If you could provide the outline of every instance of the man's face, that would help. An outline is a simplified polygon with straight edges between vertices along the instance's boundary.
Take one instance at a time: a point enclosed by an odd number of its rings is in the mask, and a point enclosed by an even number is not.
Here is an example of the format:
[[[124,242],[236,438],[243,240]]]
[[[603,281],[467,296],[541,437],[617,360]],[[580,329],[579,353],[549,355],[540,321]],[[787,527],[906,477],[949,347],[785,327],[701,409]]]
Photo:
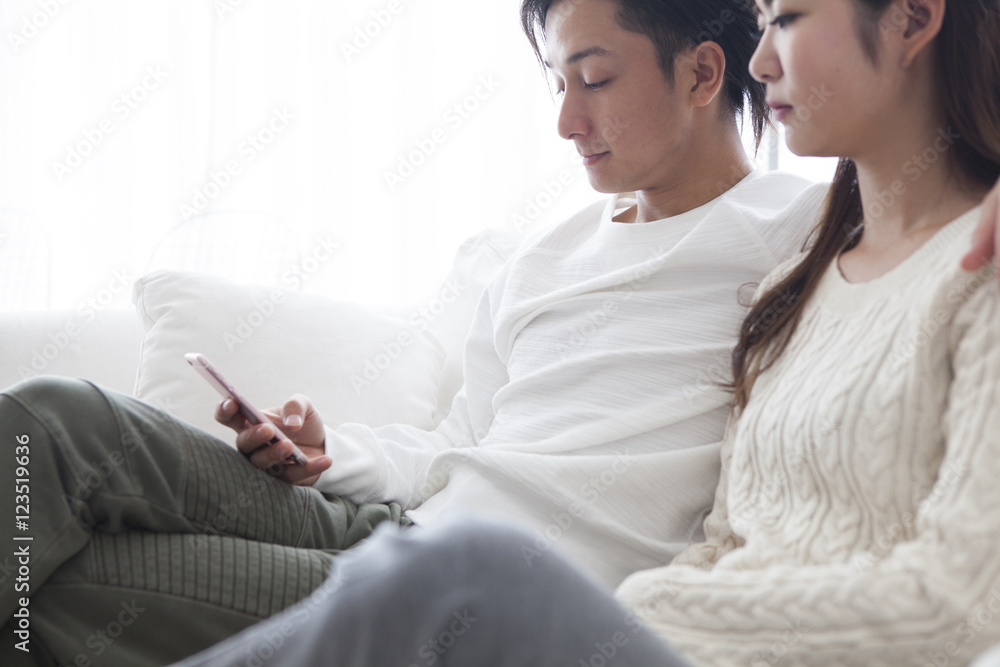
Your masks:
[[[592,188],[604,194],[667,188],[677,172],[684,169],[682,157],[690,132],[691,108],[675,90],[681,87],[669,84],[659,65],[655,46],[647,36],[624,30],[615,20],[616,0],[561,0],[549,10],[545,25],[547,64],[560,98],[558,129],[560,136],[573,141],[582,156]],[[677,58],[674,71],[680,71],[683,55]]]

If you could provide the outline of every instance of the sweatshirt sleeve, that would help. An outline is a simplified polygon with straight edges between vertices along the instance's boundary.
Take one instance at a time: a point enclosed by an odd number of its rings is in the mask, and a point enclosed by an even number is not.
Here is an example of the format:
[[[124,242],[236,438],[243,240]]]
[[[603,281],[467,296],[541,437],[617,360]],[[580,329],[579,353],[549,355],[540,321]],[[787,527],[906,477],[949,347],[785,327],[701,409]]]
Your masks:
[[[672,566],[636,573],[619,586],[618,599],[635,609],[643,620],[700,665],[962,665],[1000,638],[1000,565],[996,544],[1000,529],[1000,341],[1000,297],[991,277],[958,311],[951,324],[952,377],[943,425],[946,452],[938,470],[959,471],[956,475],[940,475],[928,498],[917,508],[912,539],[899,542],[884,556],[873,561],[745,570],[711,567],[729,534],[720,516],[715,521],[707,544],[693,547]]]
[[[732,455],[732,440],[730,436],[733,430],[732,419],[727,428],[721,451],[721,465],[719,482],[716,490],[713,508],[704,521],[704,541],[692,544],[676,556],[671,565],[687,565],[698,569],[709,570],[723,555],[743,545],[742,539],[733,532],[729,524],[728,505],[728,478]]]
[[[333,460],[333,464],[314,484],[319,491],[343,496],[355,502],[398,502],[406,509],[416,507],[435,490],[426,481],[431,462],[438,453],[453,448],[476,446],[489,431],[493,421],[492,397],[507,381],[507,368],[498,356],[494,342],[491,292],[503,285],[504,270],[480,298],[465,347],[463,371],[465,383],[454,399],[448,416],[431,432],[406,425],[391,425],[375,428],[359,424],[348,424],[326,429],[326,452]]]

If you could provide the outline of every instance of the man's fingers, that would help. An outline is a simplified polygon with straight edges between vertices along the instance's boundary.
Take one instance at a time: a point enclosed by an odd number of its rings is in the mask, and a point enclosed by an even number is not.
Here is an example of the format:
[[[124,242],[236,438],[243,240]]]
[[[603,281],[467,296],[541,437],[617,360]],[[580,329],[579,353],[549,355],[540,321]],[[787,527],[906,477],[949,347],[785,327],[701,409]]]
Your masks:
[[[238,433],[236,440],[237,449],[242,453],[249,456],[262,447],[269,444],[272,439],[278,435],[277,429],[271,424],[260,424],[250,428],[246,428]]]
[[[246,425],[246,420],[239,412],[236,403],[231,399],[225,399],[218,404],[215,413],[215,420],[220,423],[234,430],[238,433],[244,429]]]
[[[990,209],[984,207],[979,225],[974,232],[972,246],[967,254],[963,257],[962,268],[969,271],[977,270],[993,257],[995,246],[994,235],[997,221],[990,215]]]
[[[305,466],[280,464],[271,468],[276,473],[285,480],[293,484],[302,485],[312,485],[322,472],[329,468],[332,464],[332,459],[324,455],[313,459]]]
[[[979,225],[974,232],[972,246],[967,254],[962,259],[962,268],[968,271],[978,270],[993,259],[997,249],[1000,245],[1000,183],[987,196],[983,202]]]
[[[282,425],[294,431],[299,429],[303,426],[308,415],[314,410],[310,400],[302,394],[296,394],[289,399],[282,407],[281,412],[281,421]]]

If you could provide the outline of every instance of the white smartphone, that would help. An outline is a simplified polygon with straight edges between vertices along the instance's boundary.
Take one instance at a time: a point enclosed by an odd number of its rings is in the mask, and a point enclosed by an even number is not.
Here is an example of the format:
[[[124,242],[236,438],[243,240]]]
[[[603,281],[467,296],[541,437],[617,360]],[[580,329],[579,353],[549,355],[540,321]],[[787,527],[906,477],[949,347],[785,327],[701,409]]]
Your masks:
[[[253,406],[209,361],[205,356],[199,353],[188,353],[184,357],[193,369],[197,372],[225,398],[230,398],[235,402],[241,415],[251,424],[273,423],[262,413]],[[286,462],[305,466],[309,460],[295,447],[291,456]],[[270,440],[270,444],[275,444],[279,442],[279,438],[275,436]]]

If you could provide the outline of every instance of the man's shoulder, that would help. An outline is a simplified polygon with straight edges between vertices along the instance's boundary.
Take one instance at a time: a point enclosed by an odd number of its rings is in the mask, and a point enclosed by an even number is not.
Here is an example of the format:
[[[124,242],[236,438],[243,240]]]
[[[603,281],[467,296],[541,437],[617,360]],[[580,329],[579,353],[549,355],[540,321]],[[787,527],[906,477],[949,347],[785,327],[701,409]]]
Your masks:
[[[768,250],[775,265],[794,255],[803,248],[810,233],[818,223],[829,191],[829,183],[815,183],[797,176],[780,172],[771,172],[761,175],[742,192],[725,200],[738,214],[743,223]]]
[[[569,217],[557,223],[542,229],[528,236],[521,245],[522,250],[533,248],[542,248],[555,250],[571,248],[579,244],[593,235],[599,226],[609,206],[613,206],[613,198],[605,198],[593,202]]]
[[[797,205],[811,205],[815,208],[816,202],[825,199],[829,187],[829,183],[817,183],[791,173],[780,171],[771,171],[760,173],[755,173],[723,195],[722,199],[732,205],[758,212],[758,217],[771,218]]]

